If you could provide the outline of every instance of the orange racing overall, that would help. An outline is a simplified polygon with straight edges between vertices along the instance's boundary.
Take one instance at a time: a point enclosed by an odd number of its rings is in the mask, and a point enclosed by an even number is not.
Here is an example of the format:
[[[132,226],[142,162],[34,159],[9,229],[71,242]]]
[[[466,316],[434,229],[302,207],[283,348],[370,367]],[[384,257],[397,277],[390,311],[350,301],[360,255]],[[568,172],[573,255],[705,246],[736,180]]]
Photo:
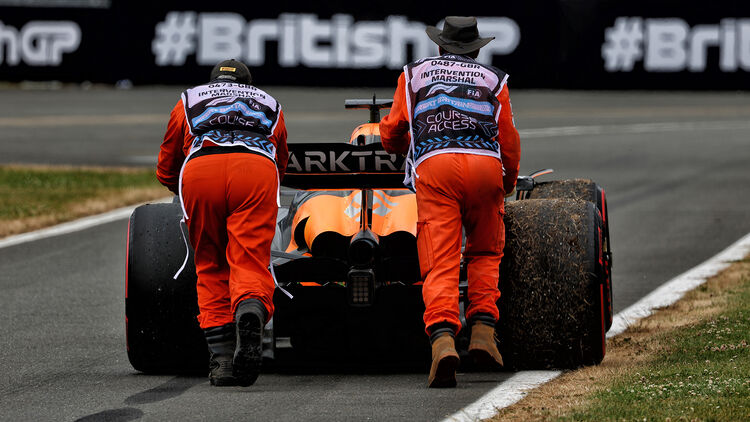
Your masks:
[[[172,111],[158,160],[157,175],[160,182],[181,197],[191,244],[195,251],[200,328],[204,329],[232,323],[237,305],[244,299],[256,298],[265,305],[269,320],[273,313],[273,295],[275,284],[269,269],[271,243],[275,233],[279,184],[287,164],[288,152],[286,141],[287,134],[280,104],[270,95],[251,85],[221,82],[214,82],[187,89]]]
[[[504,245],[504,194],[514,189],[519,169],[520,149],[519,135],[513,123],[506,74],[498,69],[480,64],[467,56],[446,54],[407,64],[399,78],[391,111],[380,123],[381,140],[387,152],[407,154],[406,184],[416,191],[418,216],[417,239],[419,262],[423,280],[424,320],[428,336],[435,329],[449,326],[456,334],[461,328],[459,313],[459,275],[463,225],[466,233],[466,244],[463,256],[467,264],[469,305],[466,311],[467,321],[480,314],[498,320],[498,311],[496,303],[500,296],[498,285],[499,267]]]

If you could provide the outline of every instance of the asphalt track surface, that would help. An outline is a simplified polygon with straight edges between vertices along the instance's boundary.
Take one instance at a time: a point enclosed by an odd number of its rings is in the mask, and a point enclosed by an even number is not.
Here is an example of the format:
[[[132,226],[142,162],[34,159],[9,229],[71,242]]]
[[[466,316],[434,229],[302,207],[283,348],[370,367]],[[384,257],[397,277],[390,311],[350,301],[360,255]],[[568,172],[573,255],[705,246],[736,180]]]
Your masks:
[[[100,421],[155,420],[438,420],[463,408],[512,375],[508,373],[467,373],[458,375],[459,388],[448,390],[427,390],[425,373],[388,371],[263,374],[252,388],[211,388],[204,377],[153,376],[136,373],[127,361],[124,334],[124,269],[126,221],[122,220],[66,235],[0,249],[0,307],[4,319],[0,327],[0,370],[4,375],[0,387],[0,420]],[[750,95],[738,93],[555,92],[513,91],[511,95],[523,147],[522,174],[546,167],[555,168],[554,179],[589,177],[607,189],[614,259],[614,312],[625,308],[661,284],[710,257],[750,231]],[[179,86],[118,91],[105,89],[0,90],[0,163],[115,165],[153,165],[168,114],[180,94]],[[285,107],[291,142],[345,140],[353,127],[368,117],[365,111],[344,111],[344,98],[390,97],[392,90],[334,90],[267,88]]]

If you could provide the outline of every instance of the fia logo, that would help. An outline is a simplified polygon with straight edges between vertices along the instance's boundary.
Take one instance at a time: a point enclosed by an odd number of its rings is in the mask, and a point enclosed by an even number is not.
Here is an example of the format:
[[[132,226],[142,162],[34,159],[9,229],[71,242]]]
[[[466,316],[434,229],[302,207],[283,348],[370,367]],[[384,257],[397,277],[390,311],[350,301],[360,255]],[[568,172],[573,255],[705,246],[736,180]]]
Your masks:
[[[479,98],[481,95],[480,91],[476,89],[468,88],[466,92],[467,96],[477,98]]]

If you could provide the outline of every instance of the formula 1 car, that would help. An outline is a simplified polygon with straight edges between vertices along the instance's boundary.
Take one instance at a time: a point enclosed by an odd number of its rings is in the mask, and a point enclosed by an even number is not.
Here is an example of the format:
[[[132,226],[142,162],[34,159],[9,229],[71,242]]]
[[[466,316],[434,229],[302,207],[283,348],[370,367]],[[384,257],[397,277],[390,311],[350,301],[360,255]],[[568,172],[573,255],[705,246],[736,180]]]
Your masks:
[[[423,307],[416,241],[416,196],[402,186],[404,158],[384,151],[379,141],[380,109],[391,107],[391,101],[373,100],[346,100],[346,108],[368,109],[371,121],[356,128],[347,143],[289,144],[290,158],[283,185],[294,190],[285,192],[285,205],[279,209],[270,267],[278,283],[274,298],[276,312],[266,328],[263,353],[267,364],[394,365],[398,366],[429,365],[430,349],[422,320]],[[506,244],[500,272],[500,316],[496,330],[507,369],[569,368],[600,363],[605,353],[605,334],[612,322],[611,254],[605,191],[594,182],[582,179],[540,182],[535,179],[552,171],[546,170],[518,179],[516,197],[506,201]],[[178,202],[141,205],[131,215],[128,230],[126,281],[126,325],[128,358],[136,370],[148,373],[205,372],[208,357],[204,336],[197,323],[196,280],[191,251],[180,224],[181,210]],[[462,314],[466,304],[466,268],[461,263],[460,302]],[[469,343],[464,329],[457,338],[457,349],[464,355]],[[189,253],[186,269],[173,279],[185,258],[186,247]]]

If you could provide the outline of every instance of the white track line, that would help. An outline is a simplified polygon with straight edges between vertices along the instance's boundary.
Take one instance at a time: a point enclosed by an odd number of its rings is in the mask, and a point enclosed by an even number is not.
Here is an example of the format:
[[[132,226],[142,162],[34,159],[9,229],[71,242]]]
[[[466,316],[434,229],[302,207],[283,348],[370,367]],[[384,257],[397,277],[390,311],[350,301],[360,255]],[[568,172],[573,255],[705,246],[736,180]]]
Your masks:
[[[656,309],[668,306],[682,298],[684,294],[702,284],[708,279],[728,267],[734,261],[741,260],[750,254],[750,233],[749,233],[721,252],[703,263],[670,280],[634,304],[614,316],[612,326],[606,336],[610,338],[620,334],[640,319],[650,316]]]
[[[527,391],[547,382],[559,375],[562,371],[523,371],[517,373],[489,392],[473,403],[463,409],[443,420],[446,422],[470,422],[479,421],[490,418],[497,414],[499,409],[512,405],[520,400],[525,396]]]
[[[8,237],[0,240],[0,249],[11,246],[55,236],[71,233],[129,217],[133,210],[143,204],[139,204],[121,208],[101,214],[95,215],[64,223],[47,228]],[[171,197],[147,202],[145,203],[167,202],[171,201]]]
[[[668,281],[640,300],[614,316],[612,326],[607,334],[608,339],[618,335],[641,319],[650,316],[656,309],[671,305],[683,297],[685,293],[701,285],[708,279],[728,267],[734,261],[741,260],[750,254],[750,232],[729,247],[706,261]],[[537,387],[551,380],[559,375],[562,371],[523,371],[517,373],[471,404],[443,420],[443,422],[471,422],[489,418],[495,415],[498,410],[516,403],[524,397],[527,391]]]

